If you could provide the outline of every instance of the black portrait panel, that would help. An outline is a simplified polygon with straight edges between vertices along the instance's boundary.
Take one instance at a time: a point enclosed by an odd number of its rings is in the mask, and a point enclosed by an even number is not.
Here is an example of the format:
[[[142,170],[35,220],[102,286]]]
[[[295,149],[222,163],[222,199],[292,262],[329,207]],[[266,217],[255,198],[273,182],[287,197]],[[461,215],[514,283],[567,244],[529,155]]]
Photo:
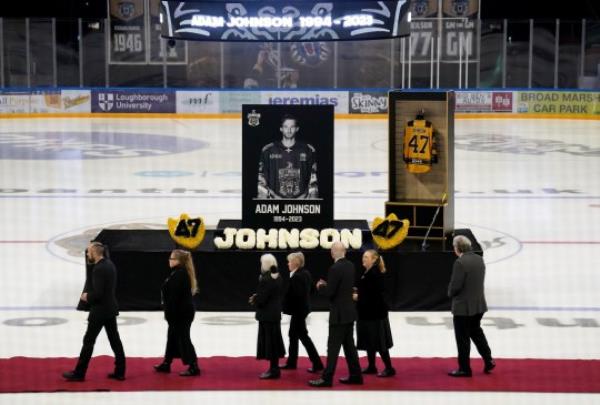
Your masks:
[[[242,115],[242,146],[243,190],[242,219],[244,226],[255,228],[300,228],[313,227],[318,229],[333,225],[333,147],[334,107],[330,105],[244,105]]]

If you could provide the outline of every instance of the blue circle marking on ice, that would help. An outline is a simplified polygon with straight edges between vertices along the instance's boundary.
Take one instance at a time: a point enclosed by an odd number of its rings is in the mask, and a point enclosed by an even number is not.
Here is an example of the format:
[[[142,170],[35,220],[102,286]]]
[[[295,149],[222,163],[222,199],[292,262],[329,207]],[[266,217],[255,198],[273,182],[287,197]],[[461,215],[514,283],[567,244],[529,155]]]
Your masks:
[[[179,177],[190,176],[194,174],[193,172],[182,171],[172,170],[163,170],[159,171],[147,171],[137,172],[133,175],[144,177]]]
[[[209,144],[204,141],[168,135],[103,131],[80,132],[72,131],[50,131],[46,132],[0,132],[0,159],[29,160],[74,160],[97,159],[128,158],[165,155],[192,151],[206,148]]]

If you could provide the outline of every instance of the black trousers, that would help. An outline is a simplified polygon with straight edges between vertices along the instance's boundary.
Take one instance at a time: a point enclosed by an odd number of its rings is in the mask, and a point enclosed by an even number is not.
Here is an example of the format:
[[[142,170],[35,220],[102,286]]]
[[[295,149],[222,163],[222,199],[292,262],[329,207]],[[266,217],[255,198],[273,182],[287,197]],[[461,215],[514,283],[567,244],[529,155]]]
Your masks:
[[[489,346],[485,335],[480,325],[483,314],[478,314],[470,316],[459,316],[455,315],[453,318],[454,329],[458,352],[458,359],[459,369],[467,372],[471,372],[470,361],[470,342],[472,340],[476,347],[484,362],[488,363],[492,361],[491,350]]]
[[[172,320],[168,321],[167,341],[165,353],[165,360],[169,362],[174,358],[180,357],[185,365],[197,364],[197,357],[195,349],[191,341],[190,333],[192,320]]]
[[[125,375],[125,356],[122,344],[117,327],[116,317],[102,319],[89,319],[87,329],[83,339],[83,343],[78,362],[75,369],[76,373],[85,376],[93,351],[96,340],[103,327],[105,329],[110,345],[115,357],[115,373],[121,375]]]
[[[361,371],[357,351],[354,340],[354,322],[349,324],[333,325],[329,325],[327,364],[322,376],[323,380],[331,382],[333,380],[341,346],[343,347],[345,356],[349,371],[350,377],[361,377]]]
[[[287,365],[296,366],[298,356],[299,342],[301,342],[305,349],[313,365],[319,368],[322,367],[322,362],[316,349],[314,344],[308,334],[308,331],[306,327],[306,315],[292,315],[291,317],[288,335],[289,337],[289,345]]]

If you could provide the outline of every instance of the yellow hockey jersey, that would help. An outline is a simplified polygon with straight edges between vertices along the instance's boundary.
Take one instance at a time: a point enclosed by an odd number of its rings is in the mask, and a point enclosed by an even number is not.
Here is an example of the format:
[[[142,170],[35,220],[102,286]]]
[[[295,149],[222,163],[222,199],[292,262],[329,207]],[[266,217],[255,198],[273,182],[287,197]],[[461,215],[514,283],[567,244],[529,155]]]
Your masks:
[[[426,173],[430,171],[432,163],[437,163],[437,145],[433,129],[431,122],[418,118],[410,121],[406,124],[403,145],[403,157],[409,172],[414,173]]]

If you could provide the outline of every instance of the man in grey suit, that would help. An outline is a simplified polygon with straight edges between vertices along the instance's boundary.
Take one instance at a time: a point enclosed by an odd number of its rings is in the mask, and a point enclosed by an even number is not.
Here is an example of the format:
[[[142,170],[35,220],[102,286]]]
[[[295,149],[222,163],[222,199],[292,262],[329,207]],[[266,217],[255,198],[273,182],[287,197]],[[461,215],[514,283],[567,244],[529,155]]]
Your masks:
[[[327,365],[320,379],[309,381],[309,385],[316,387],[331,387],[341,346],[343,348],[350,375],[338,380],[344,384],[363,384],[363,380],[354,339],[354,323],[357,318],[356,308],[352,298],[353,288],[355,284],[355,269],[353,264],[345,258],[346,249],[341,242],[334,242],[331,249],[331,255],[335,262],[328,271],[327,281],[319,280],[316,285],[318,291],[329,298],[330,305]]]
[[[484,372],[488,375],[495,366],[487,340],[480,324],[483,314],[488,310],[484,293],[485,265],[482,257],[471,251],[471,242],[467,237],[460,235],[453,238],[453,245],[455,253],[458,257],[454,264],[447,295],[452,299],[452,309],[454,329],[458,352],[458,362],[459,368],[448,373],[451,377],[471,377],[472,373],[470,365],[470,341],[472,340],[484,361]]]

